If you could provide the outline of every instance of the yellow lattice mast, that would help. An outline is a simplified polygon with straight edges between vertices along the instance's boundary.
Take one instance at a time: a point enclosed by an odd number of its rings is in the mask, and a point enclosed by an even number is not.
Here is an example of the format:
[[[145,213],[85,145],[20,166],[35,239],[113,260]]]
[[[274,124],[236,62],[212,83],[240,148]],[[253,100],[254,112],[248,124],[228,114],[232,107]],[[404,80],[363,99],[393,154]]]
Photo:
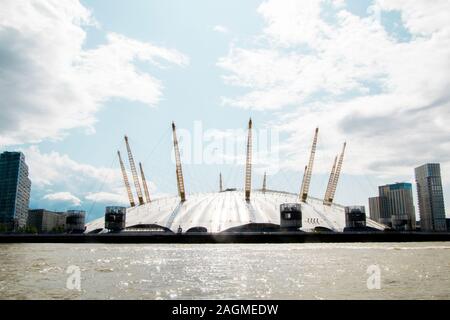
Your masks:
[[[308,196],[311,179],[312,173],[317,144],[319,128],[316,128],[310,155],[309,162],[305,171],[304,177],[302,182],[302,186],[300,195],[300,199],[303,203],[304,202],[306,201]]]
[[[134,160],[129,143],[128,138],[126,135],[125,137],[124,137],[128,154],[129,162],[132,173],[133,178],[137,194],[139,203],[139,205],[143,205],[144,203],[141,186],[140,183],[135,164]]]
[[[184,183],[184,179],[182,169],[181,160],[176,132],[176,127],[174,122],[172,123],[173,137],[174,149],[176,164],[176,173],[178,192],[182,202],[186,201],[186,197]]]
[[[323,203],[326,205],[330,204],[328,201],[330,197],[331,188],[333,183],[335,174],[336,172],[336,168],[338,157],[339,156],[336,156],[333,164],[326,190]]]
[[[307,164],[304,169],[304,173],[301,186],[299,194],[299,198],[300,202],[302,200],[302,196],[304,188],[304,183],[305,185],[306,177],[308,168]]]
[[[335,174],[333,178],[333,182],[331,187],[329,196],[327,200],[328,204],[332,204],[334,199],[335,194],[339,180],[342,169],[343,162],[346,148],[346,143],[344,143],[342,151],[340,155]]]
[[[135,206],[135,203],[128,178],[124,164],[121,157],[120,151],[117,151],[118,156],[121,169],[124,182],[127,192],[129,200],[130,206],[133,207]]]
[[[245,199],[246,201],[250,201],[251,190],[252,168],[252,119],[250,118],[248,126],[248,130],[247,151],[246,165],[245,182]]]
[[[144,190],[145,198],[146,198],[146,202],[149,203],[151,202],[151,200],[149,192],[147,183],[143,169],[142,163],[139,163],[140,170],[142,182]]]
[[[264,173],[263,184],[262,188],[262,192],[265,193],[267,189],[267,175],[265,171]]]

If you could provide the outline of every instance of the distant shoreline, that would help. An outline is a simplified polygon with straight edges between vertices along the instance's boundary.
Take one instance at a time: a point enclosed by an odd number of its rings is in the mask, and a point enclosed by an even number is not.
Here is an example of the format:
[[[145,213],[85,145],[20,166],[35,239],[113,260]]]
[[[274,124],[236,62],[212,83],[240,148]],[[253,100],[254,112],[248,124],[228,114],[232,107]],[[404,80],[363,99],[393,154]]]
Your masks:
[[[366,232],[322,233],[290,232],[268,232],[266,233],[249,232],[245,233],[221,233],[217,234],[207,233],[178,234],[164,233],[124,233],[92,234],[56,234],[51,235],[7,234],[0,235],[0,244],[9,243],[109,243],[116,244],[125,243],[129,244],[156,243],[179,243],[204,244],[249,243],[345,243],[368,242],[431,242],[450,241],[450,232],[442,233],[410,232]]]

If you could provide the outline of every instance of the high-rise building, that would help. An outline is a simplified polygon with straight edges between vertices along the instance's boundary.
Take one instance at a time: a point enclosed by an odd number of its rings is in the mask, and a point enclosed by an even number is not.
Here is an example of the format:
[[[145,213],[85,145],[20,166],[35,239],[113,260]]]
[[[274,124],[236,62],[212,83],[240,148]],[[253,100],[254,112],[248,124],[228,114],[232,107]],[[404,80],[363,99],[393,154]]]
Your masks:
[[[387,199],[383,197],[378,196],[369,198],[369,204],[370,218],[373,220],[386,225],[390,225],[391,223],[391,217],[386,209],[385,209],[387,205]]]
[[[25,227],[27,222],[28,210],[31,186],[31,182],[28,176],[28,167],[25,162],[25,157],[23,153],[19,152],[5,152],[0,155],[0,225],[2,229],[11,230]]]
[[[417,185],[420,219],[421,230],[428,231],[446,231],[446,222],[444,202],[442,185],[440,167],[440,163],[429,163],[416,168],[415,169],[415,176]]]
[[[33,210],[29,210],[28,215],[27,227],[35,228],[38,233],[39,233],[65,232],[67,214],[62,212],[56,212],[50,211],[43,209],[37,209]]]
[[[379,187],[379,196],[377,197],[369,198],[369,203],[370,215],[374,220],[384,224],[392,226],[393,229],[400,230],[414,230],[416,222],[415,215],[415,211],[413,203],[412,186],[410,183],[396,183],[382,186]]]

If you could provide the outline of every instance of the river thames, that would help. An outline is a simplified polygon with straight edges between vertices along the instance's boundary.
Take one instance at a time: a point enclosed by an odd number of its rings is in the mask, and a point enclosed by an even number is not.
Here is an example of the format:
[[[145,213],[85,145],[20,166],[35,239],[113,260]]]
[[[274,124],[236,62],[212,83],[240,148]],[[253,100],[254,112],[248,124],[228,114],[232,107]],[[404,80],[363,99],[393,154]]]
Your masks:
[[[164,244],[139,245],[69,244],[0,244],[0,299],[7,299],[450,299],[450,242],[429,242],[425,243],[303,244],[222,244],[218,245]],[[72,284],[80,283],[79,289]]]

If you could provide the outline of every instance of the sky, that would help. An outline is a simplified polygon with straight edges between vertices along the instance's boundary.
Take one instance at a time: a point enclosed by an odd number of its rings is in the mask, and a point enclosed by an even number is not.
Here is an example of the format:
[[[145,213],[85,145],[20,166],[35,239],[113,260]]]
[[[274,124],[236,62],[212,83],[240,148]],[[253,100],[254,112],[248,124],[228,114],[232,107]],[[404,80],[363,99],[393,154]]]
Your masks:
[[[264,171],[268,173],[268,188],[298,193],[315,128],[320,127],[319,139],[310,192],[312,196],[323,197],[333,161],[346,140],[348,147],[335,201],[343,205],[367,204],[368,197],[377,195],[377,185],[404,181],[414,183],[414,168],[428,162],[441,162],[447,217],[450,214],[450,102],[450,1],[360,0],[246,0],[209,1],[95,0],[3,0],[0,14],[0,151],[23,151],[30,169],[32,188],[30,207],[55,210],[82,209],[87,211],[89,220],[102,216],[106,205],[128,205],[116,152],[120,150],[128,167],[123,136],[128,135],[136,162],[142,162],[153,199],[177,193],[170,122],[176,122],[180,139],[187,193],[213,192],[219,189],[219,172],[223,174],[225,187],[243,189],[246,129],[249,117],[253,119],[254,149],[253,188],[261,188]]]

